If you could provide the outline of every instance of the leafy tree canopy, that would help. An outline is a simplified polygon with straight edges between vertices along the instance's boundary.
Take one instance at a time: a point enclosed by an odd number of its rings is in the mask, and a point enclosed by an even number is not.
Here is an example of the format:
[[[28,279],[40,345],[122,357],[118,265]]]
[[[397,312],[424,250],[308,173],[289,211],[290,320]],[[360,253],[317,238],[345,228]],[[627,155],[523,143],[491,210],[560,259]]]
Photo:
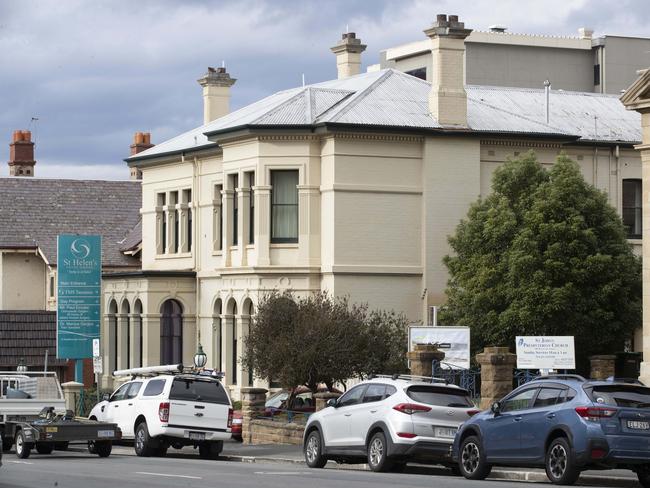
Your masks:
[[[588,355],[610,353],[622,350],[624,342],[641,323],[641,265],[627,241],[622,221],[608,201],[607,195],[585,181],[577,164],[565,155],[560,155],[551,169],[544,169],[532,151],[519,158],[506,163],[495,171],[491,195],[473,204],[449,241],[455,254],[443,258],[450,274],[447,290],[448,304],[441,312],[442,323],[471,327],[473,347],[478,350],[487,345],[513,345],[517,335],[574,335],[577,360],[583,366]]]
[[[299,299],[290,292],[281,293],[274,291],[263,298],[252,321],[242,361],[246,368],[254,370],[257,377],[278,382],[285,388],[291,389],[303,384],[315,392],[319,384],[323,383],[330,387],[337,382],[345,383],[349,378],[384,372],[389,373],[404,372],[406,368],[407,330],[408,322],[406,318],[393,312],[368,311],[366,306],[350,304],[348,298],[333,298],[322,292]]]

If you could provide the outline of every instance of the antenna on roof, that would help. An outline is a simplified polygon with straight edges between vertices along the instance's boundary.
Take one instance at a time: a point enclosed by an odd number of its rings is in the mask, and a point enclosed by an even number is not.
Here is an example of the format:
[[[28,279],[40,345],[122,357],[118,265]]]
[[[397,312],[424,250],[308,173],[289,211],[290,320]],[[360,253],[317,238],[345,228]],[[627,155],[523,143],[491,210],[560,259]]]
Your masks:
[[[31,117],[31,119],[28,125],[28,130],[30,129],[33,123],[39,121],[39,118],[37,117]]]
[[[305,75],[306,74],[302,73],[302,86],[305,87]]]
[[[349,24],[346,24],[346,28],[345,32],[347,33],[351,32],[349,30]]]
[[[225,60],[222,60],[222,62],[221,67],[224,68],[225,68]]]

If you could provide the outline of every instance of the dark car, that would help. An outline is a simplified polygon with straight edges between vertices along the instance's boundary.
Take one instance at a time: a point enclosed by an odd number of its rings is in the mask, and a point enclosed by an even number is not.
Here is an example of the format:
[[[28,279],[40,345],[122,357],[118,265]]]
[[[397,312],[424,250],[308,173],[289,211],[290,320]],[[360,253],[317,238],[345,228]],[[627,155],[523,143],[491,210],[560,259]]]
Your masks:
[[[643,488],[650,488],[650,389],[638,383],[615,381],[588,381],[578,376],[562,375],[539,378],[516,389],[499,402],[493,404],[491,410],[481,412],[463,424],[454,440],[453,455],[462,475],[469,479],[483,479],[488,476],[493,465],[536,467],[544,466],[549,480],[556,484],[573,484],[584,469],[630,469],[636,472]]]

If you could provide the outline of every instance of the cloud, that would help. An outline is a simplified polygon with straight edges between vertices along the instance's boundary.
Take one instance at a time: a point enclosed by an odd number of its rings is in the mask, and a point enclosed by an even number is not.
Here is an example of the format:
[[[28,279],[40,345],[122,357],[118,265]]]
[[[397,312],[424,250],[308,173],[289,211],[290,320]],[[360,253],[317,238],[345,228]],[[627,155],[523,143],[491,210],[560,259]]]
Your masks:
[[[77,178],[92,177],[91,166],[111,167],[128,175],[123,161],[134,131],[152,131],[153,142],[159,142],[202,123],[201,91],[196,81],[209,66],[220,65],[223,59],[231,75],[238,79],[232,91],[232,107],[236,109],[280,89],[299,85],[303,72],[309,83],[336,77],[334,57],[330,51],[347,25],[369,46],[363,57],[366,65],[378,62],[380,49],[424,38],[422,30],[429,26],[438,12],[457,13],[468,27],[486,30],[490,24],[506,24],[512,32],[575,35],[579,26],[588,25],[601,34],[647,35],[650,15],[646,0],[614,2],[577,0],[514,1],[394,0],[273,1],[249,0],[232,1],[114,0],[110,1],[52,0],[26,0],[0,3],[0,132],[7,142],[13,129],[27,128],[33,115],[40,119],[30,128],[34,128],[39,175],[53,174],[51,167]]]

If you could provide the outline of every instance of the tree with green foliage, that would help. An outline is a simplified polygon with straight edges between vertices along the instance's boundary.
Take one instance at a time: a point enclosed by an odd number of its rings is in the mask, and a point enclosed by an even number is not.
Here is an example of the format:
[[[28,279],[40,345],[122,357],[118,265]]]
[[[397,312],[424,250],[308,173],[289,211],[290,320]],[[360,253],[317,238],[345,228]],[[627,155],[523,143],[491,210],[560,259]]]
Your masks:
[[[608,202],[607,195],[585,181],[577,164],[565,155],[560,155],[551,169],[544,169],[532,151],[518,159],[509,161],[495,171],[491,194],[473,204],[449,241],[455,254],[444,258],[450,277],[447,289],[448,303],[441,312],[441,323],[471,327],[474,350],[490,345],[513,345],[517,335],[574,335],[579,369],[584,369],[588,355],[619,352],[641,322],[641,265],[626,239],[626,233],[620,217]]]
[[[290,390],[303,384],[315,392],[321,382],[331,388],[335,382],[344,383],[350,378],[385,372],[404,372],[406,368],[406,347],[408,320],[404,316],[391,312],[376,311],[368,312],[366,305],[351,304],[347,298],[334,298],[324,293],[318,293],[299,298],[289,291],[282,293],[274,291],[263,297],[252,320],[242,361],[245,367],[254,371],[257,377],[278,382],[285,388]]]

